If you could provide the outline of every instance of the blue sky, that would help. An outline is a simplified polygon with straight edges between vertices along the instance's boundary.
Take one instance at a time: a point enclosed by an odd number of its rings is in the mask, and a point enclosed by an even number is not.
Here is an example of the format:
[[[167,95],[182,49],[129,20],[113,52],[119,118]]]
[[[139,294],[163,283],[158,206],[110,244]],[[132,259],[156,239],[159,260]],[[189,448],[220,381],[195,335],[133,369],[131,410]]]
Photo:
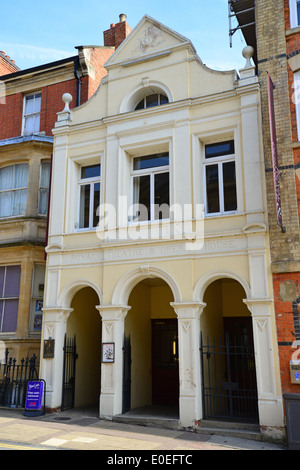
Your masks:
[[[0,34],[0,49],[13,59],[22,70],[77,54],[76,46],[83,45],[103,45],[103,31],[109,28],[111,23],[118,23],[119,13],[125,13],[130,26],[134,28],[145,14],[152,17],[191,40],[203,62],[212,68],[219,70],[238,69],[243,67],[245,61],[240,53],[245,45],[239,30],[233,37],[233,48],[229,47],[228,4],[227,0],[190,0],[185,2],[177,0],[128,0],[124,1],[116,0],[110,2],[102,0],[51,0],[51,2],[42,2],[35,0],[11,0],[2,6],[3,19],[1,23]]]

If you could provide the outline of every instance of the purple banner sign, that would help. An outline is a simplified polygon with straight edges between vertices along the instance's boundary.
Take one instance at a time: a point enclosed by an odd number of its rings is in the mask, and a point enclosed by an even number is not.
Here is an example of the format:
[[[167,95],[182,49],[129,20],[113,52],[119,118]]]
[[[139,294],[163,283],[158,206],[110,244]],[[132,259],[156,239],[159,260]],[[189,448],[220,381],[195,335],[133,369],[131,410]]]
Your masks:
[[[44,382],[42,381],[30,381],[32,382],[28,382],[26,399],[25,408],[26,410],[35,411],[40,410],[42,406],[43,395],[44,391]]]
[[[273,90],[274,86],[271,78],[268,72],[267,74],[268,78],[268,93],[269,111],[270,127],[271,145],[272,155],[273,173],[275,194],[275,198],[277,218],[278,225],[284,230],[282,221],[281,198],[280,185],[278,165],[277,140],[275,118],[274,101]]]

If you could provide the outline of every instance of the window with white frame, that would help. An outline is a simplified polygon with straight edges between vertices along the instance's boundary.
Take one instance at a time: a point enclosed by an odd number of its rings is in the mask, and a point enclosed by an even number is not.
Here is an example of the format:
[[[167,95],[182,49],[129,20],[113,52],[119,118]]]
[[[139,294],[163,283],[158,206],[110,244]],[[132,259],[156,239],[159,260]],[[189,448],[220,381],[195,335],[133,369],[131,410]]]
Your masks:
[[[47,215],[48,209],[49,188],[50,178],[50,161],[42,161],[41,164],[40,171],[39,192],[38,213],[41,215]]]
[[[27,200],[28,175],[29,169],[28,164],[18,164],[4,167],[0,169],[0,218],[25,215]]]
[[[237,208],[236,177],[234,147],[234,140],[205,145],[205,173],[205,208],[206,214],[221,214],[235,212]]]
[[[293,28],[294,28],[300,25],[300,0],[289,0],[290,21],[290,27]]]
[[[132,196],[133,208],[131,220],[135,222],[159,220],[164,219],[168,219],[170,211],[169,206],[170,201],[169,194],[169,153],[161,153],[152,155],[133,158],[132,183]]]
[[[29,95],[25,95],[24,99],[23,116],[23,135],[31,135],[40,131],[40,122],[41,100],[41,93],[34,93]]]
[[[298,138],[298,142],[300,139],[300,71],[298,71],[294,73],[294,90],[293,101],[295,105],[296,117],[297,132]]]
[[[143,109],[161,105],[166,104],[170,101],[168,99],[165,95],[158,93],[154,94],[151,94],[146,96],[136,105],[135,110]]]
[[[95,228],[99,222],[99,215],[97,215],[97,210],[100,204],[100,191],[101,165],[99,164],[86,166],[81,167],[81,171],[79,183],[79,228],[84,229]]]
[[[19,297],[20,286],[21,270],[21,266],[18,265],[14,266],[0,266],[0,332],[15,332],[17,324],[18,313]]]

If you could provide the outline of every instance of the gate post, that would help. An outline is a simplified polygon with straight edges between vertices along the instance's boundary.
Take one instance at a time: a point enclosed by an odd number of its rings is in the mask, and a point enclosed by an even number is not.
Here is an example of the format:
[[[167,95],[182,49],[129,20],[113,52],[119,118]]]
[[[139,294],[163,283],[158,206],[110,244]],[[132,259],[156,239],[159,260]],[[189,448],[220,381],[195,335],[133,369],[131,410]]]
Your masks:
[[[63,350],[68,318],[73,309],[58,307],[49,307],[43,309],[43,314],[44,318],[43,325],[41,351],[41,361],[40,359],[41,369],[40,376],[46,383],[46,408],[53,410],[61,408],[62,398],[63,364]],[[43,358],[43,350],[44,340],[55,339],[54,358]]]
[[[173,303],[169,304],[174,308],[178,318],[179,361],[180,394],[179,399],[179,414],[181,424],[186,427],[194,427],[196,422],[202,418],[201,384],[200,361],[200,317],[206,304],[201,302],[184,302],[182,303]]]
[[[102,362],[101,369],[101,384],[100,407],[100,417],[108,418],[110,419],[114,416],[122,413],[123,372],[123,351],[124,329],[124,321],[127,314],[131,307],[127,306],[115,305],[101,306],[96,306],[102,318],[102,343],[114,343],[114,355],[113,362]]]

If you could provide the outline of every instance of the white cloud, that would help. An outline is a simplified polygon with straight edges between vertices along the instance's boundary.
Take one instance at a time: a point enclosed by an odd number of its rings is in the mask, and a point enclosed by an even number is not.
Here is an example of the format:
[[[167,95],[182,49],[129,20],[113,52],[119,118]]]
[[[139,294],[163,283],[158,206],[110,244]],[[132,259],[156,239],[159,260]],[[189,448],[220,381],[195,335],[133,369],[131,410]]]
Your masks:
[[[22,67],[21,62],[27,62],[29,68],[33,62],[36,66],[37,65],[58,60],[75,55],[76,55],[76,51],[72,50],[65,50],[35,46],[23,44],[3,43],[1,41],[1,49],[4,50],[7,55],[16,62],[16,64]]]

